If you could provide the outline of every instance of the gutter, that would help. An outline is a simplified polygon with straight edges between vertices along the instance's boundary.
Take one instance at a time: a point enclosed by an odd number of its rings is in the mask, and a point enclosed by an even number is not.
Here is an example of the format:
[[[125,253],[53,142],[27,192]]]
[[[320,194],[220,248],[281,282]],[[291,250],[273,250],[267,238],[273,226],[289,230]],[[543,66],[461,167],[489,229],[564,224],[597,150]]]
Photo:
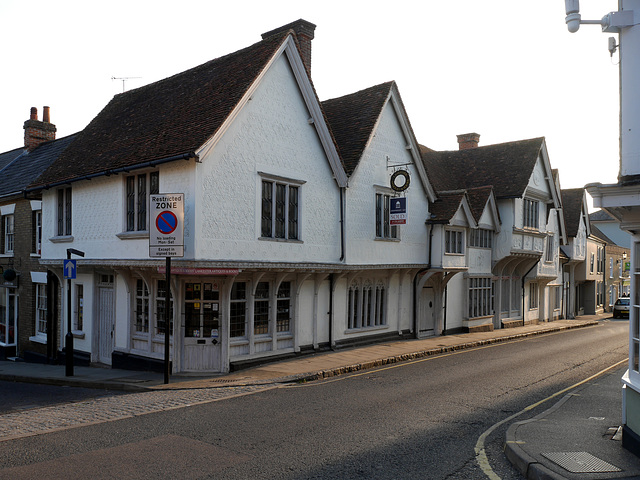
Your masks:
[[[158,165],[178,160],[187,160],[199,157],[193,152],[190,152],[182,154],[176,155],[129,166],[112,169],[67,180],[46,184],[36,187],[25,189],[24,192],[25,198],[28,193],[53,188],[64,185],[67,185],[77,181],[88,180],[103,176],[109,176],[113,174],[126,173],[131,171],[148,167],[154,167]]]

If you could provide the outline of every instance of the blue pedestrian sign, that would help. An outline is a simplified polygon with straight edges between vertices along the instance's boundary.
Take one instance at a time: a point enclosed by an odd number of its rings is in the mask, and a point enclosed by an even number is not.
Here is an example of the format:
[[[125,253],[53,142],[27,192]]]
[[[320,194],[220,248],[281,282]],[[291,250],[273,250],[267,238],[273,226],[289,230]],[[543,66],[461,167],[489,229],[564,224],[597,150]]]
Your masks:
[[[63,266],[64,278],[65,279],[76,279],[76,260],[66,259],[68,260],[64,260]]]

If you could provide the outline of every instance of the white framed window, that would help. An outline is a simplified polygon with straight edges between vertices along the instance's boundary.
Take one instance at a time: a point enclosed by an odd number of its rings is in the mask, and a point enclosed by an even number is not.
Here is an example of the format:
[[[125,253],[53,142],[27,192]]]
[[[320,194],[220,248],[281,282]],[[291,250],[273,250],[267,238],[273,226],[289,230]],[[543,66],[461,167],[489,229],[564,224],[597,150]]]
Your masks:
[[[159,171],[153,171],[153,172],[127,176],[125,179],[126,191],[126,221],[125,230],[128,232],[143,231],[148,231],[148,214],[149,194],[159,194]]]
[[[609,277],[611,278],[615,277],[614,276],[613,258],[611,256],[610,260],[610,264],[609,267],[610,273]]]
[[[492,248],[493,244],[493,230],[479,228],[470,230],[469,235],[469,247]]]
[[[280,284],[277,294],[277,327],[276,325],[277,332],[289,332],[291,329],[291,286],[291,282],[285,281]]]
[[[0,288],[0,346],[12,346],[16,345],[17,322],[18,308],[18,296],[15,288]]]
[[[464,232],[461,230],[446,229],[444,233],[445,235],[445,253],[450,254],[464,254]]]
[[[35,297],[36,299],[35,312],[36,320],[35,318],[36,336],[46,337],[47,331],[47,285],[42,283],[35,283]]]
[[[376,193],[375,198],[375,237],[378,239],[398,239],[398,227],[390,224],[390,207],[391,195],[383,193]]]
[[[554,286],[553,289],[553,309],[558,311],[561,307],[562,297],[562,286]]]
[[[301,187],[304,182],[288,179],[268,177],[263,175],[261,183],[261,238],[295,241],[300,240],[300,215]]]
[[[37,255],[41,255],[42,243],[42,210],[37,210],[32,212],[32,229],[33,233],[32,238],[32,252]]]
[[[4,236],[3,237],[3,254],[13,254],[15,245],[15,218],[13,214],[8,215],[3,215],[2,218]]]
[[[545,262],[550,263],[554,261],[555,255],[555,248],[554,236],[549,234],[546,238],[545,257]]]
[[[538,284],[535,282],[531,282],[529,285],[529,309],[537,309],[538,307]]]
[[[378,327],[386,325],[386,309],[387,293],[383,284],[368,279],[361,283],[357,282],[352,283],[348,292],[347,311],[347,329],[356,329]]]
[[[526,228],[539,229],[539,201],[525,198],[523,201],[523,227]]]
[[[468,304],[469,310],[468,312],[469,318],[473,318],[493,315],[494,311],[494,284],[491,277],[473,277],[468,279]]]
[[[156,286],[155,290],[156,294],[155,303],[155,312],[156,316],[155,325],[155,331],[156,335],[165,335],[165,326],[166,322],[165,317],[166,313],[166,286],[167,284],[165,279],[158,279],[156,282]],[[174,299],[171,290],[169,290],[170,307],[169,316],[170,321],[169,326],[169,333],[171,337],[173,335],[174,315]]]
[[[74,308],[75,306],[74,319],[74,330],[81,331],[83,330],[84,310],[83,308],[84,306],[83,284],[75,284],[75,301]]]
[[[270,287],[269,282],[257,282],[254,298],[254,316],[253,320],[254,326],[254,335],[269,334],[269,323],[270,301]]]
[[[230,315],[229,319],[230,323],[230,338],[239,338],[246,337],[247,333],[247,314],[246,316],[247,306],[246,304],[247,300],[246,290],[247,290],[246,282],[234,282],[231,290],[230,301]]]
[[[595,254],[593,253],[591,253],[590,258],[590,273],[594,273],[595,261]]]
[[[57,205],[56,214],[57,226],[56,230],[57,236],[70,236],[72,233],[72,191],[71,187],[59,188],[56,193],[57,197]]]
[[[146,283],[143,279],[139,278],[136,281],[136,292],[135,327],[135,332],[142,333],[149,333],[149,317],[150,297],[148,288]]]

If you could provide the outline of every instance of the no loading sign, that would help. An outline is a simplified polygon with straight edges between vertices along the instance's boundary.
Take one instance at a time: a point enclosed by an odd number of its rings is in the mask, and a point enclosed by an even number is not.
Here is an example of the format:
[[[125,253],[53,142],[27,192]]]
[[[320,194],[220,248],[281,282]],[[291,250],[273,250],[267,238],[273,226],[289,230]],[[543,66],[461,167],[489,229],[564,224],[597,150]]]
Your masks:
[[[149,240],[149,253],[150,257],[184,257],[184,194],[164,194],[150,195],[150,206],[149,210],[151,222]]]
[[[176,216],[173,212],[169,211],[164,211],[157,215],[156,220],[156,227],[160,233],[167,235],[173,233],[176,229],[178,224],[178,220]]]

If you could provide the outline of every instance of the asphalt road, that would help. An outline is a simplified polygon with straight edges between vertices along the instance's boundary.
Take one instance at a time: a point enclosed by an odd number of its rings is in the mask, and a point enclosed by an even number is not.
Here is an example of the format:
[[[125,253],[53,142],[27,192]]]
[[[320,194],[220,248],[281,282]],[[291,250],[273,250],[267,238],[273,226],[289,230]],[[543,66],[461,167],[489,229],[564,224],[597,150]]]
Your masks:
[[[531,338],[402,363],[319,382],[288,386],[167,411],[0,442],[0,479],[63,478],[85,478],[346,479],[477,479],[488,478],[477,462],[474,449],[481,435],[501,420],[625,358],[628,351],[628,321],[603,321],[597,326]],[[488,436],[485,444],[491,470],[501,479],[521,478],[502,455],[505,425]],[[526,414],[530,418],[552,404],[544,404]]]

